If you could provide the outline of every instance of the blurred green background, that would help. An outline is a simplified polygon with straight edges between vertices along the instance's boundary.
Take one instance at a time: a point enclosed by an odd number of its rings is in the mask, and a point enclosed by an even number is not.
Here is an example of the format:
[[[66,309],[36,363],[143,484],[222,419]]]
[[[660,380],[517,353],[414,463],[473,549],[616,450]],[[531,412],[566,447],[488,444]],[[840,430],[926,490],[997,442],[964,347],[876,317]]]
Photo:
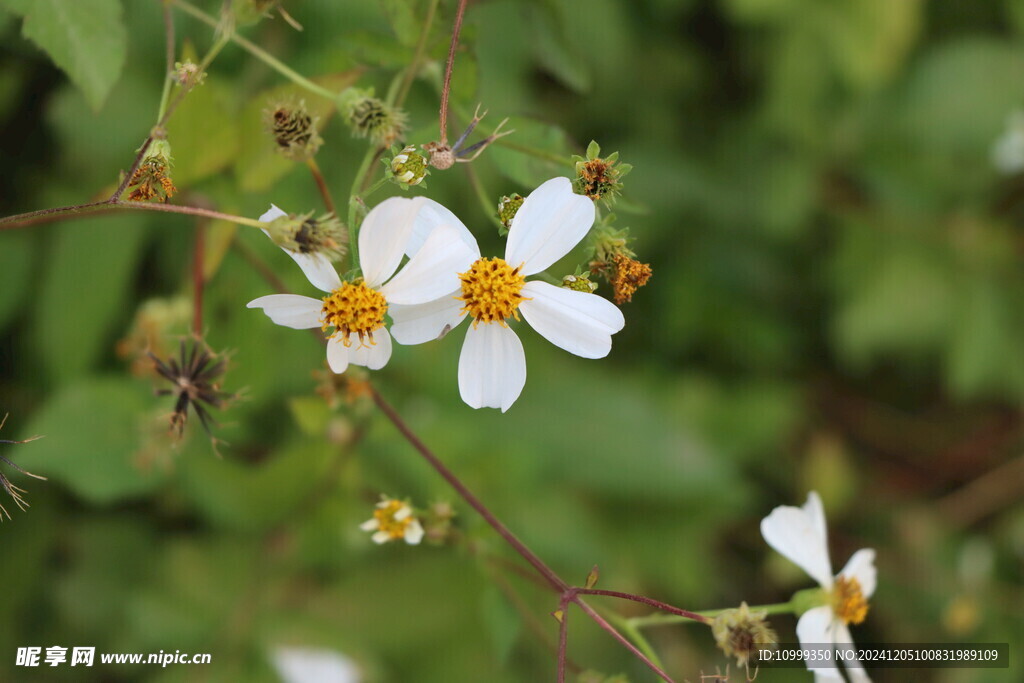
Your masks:
[[[1024,490],[1024,176],[998,170],[991,157],[1013,111],[1024,106],[1024,1],[919,0],[482,0],[470,3],[455,71],[453,137],[477,102],[519,131],[507,140],[569,157],[593,138],[634,166],[616,213],[655,276],[624,309],[627,324],[606,361],[579,360],[520,327],[530,370],[525,392],[508,414],[470,410],[458,398],[456,372],[462,330],[440,343],[400,348],[373,381],[422,436],[509,526],[566,578],[581,584],[594,563],[601,568],[601,588],[639,592],[692,610],[782,601],[813,582],[762,542],[758,522],[777,504],[801,505],[812,488],[825,498],[835,569],[857,548],[875,547],[880,581],[867,621],[852,631],[861,642],[1010,641],[1012,670],[879,671],[875,679],[961,682],[1020,680]],[[232,241],[263,258],[294,293],[313,294],[297,268],[263,236],[246,227],[210,226],[211,279],[205,297],[206,341],[233,353],[224,386],[246,397],[218,417],[221,458],[195,423],[177,446],[165,434],[171,403],[125,354],[140,351],[139,324],[155,326],[166,354],[188,330],[194,224],[188,217],[135,212],[0,231],[0,413],[11,413],[1,438],[46,437],[0,453],[50,481],[31,480],[0,464],[33,506],[0,526],[0,681],[277,681],[269,654],[282,645],[324,648],[357,660],[367,681],[537,681],[554,679],[555,598],[503,567],[513,556],[364,400],[330,407],[315,392],[324,352],[312,336],[275,326],[244,303],[272,291]],[[86,201],[108,195],[155,119],[164,67],[163,26],[157,1],[123,2],[128,41],[124,69],[99,112],[22,32],[11,0],[0,6],[0,215]],[[294,213],[322,208],[306,168],[275,156],[259,115],[288,82],[236,46],[228,45],[169,125],[180,202],[256,217],[272,202]],[[341,87],[352,78],[381,92],[411,58],[427,0],[288,0],[301,34],[277,17],[239,31],[302,73]],[[358,528],[381,492],[426,505],[451,500],[459,513],[453,544],[375,547]],[[17,646],[94,645],[99,652],[210,652],[211,666],[13,668]],[[471,165],[488,203],[572,169],[495,146]],[[427,44],[430,62],[408,98],[413,144],[436,140],[437,88],[456,2],[444,0]],[[703,626],[652,629],[648,634],[676,680],[696,681],[726,664]],[[655,678],[578,612],[572,613],[569,654],[581,666],[643,682]],[[365,149],[314,94],[302,95],[325,123],[318,161],[341,204]],[[463,166],[432,174],[423,193],[447,205],[475,231],[485,254],[502,247]],[[179,54],[206,52],[212,30],[176,10]],[[763,670],[758,681],[811,680],[803,670]],[[772,620],[783,641],[795,640],[793,617]],[[646,613],[627,604],[600,603],[628,615]],[[196,2],[215,15],[220,2]]]

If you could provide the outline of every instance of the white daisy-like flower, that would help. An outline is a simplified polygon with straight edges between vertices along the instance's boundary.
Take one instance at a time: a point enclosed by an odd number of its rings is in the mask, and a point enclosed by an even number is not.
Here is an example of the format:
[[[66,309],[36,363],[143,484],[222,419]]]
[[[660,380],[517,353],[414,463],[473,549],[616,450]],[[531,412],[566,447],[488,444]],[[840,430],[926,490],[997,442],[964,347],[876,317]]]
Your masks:
[[[861,624],[868,612],[868,601],[876,587],[875,551],[867,548],[857,551],[838,574],[833,576],[827,541],[827,526],[822,503],[818,493],[811,491],[804,507],[778,506],[761,522],[762,536],[771,547],[807,572],[823,588],[825,603],[811,608],[802,614],[797,625],[797,635],[802,645],[853,646],[848,624]],[[844,663],[851,681],[870,682],[869,678],[860,662],[855,658]],[[842,679],[838,668],[813,669],[817,681]]]
[[[342,281],[327,258],[319,254],[305,254],[288,251],[313,285],[328,294],[320,299],[288,294],[271,295],[258,298],[248,303],[248,308],[260,308],[276,324],[297,329],[321,328],[328,334],[327,363],[335,373],[343,373],[350,363],[376,370],[382,368],[390,359],[392,344],[384,318],[392,305],[412,306],[432,301],[458,287],[458,273],[474,260],[475,254],[457,228],[441,224],[427,233],[417,230],[416,215],[424,199],[395,198],[385,200],[371,210],[363,221],[358,238],[361,279]],[[260,219],[276,218],[275,207]],[[410,260],[395,274],[406,254]]]
[[[373,531],[372,540],[379,545],[393,540],[404,539],[407,544],[414,545],[419,544],[424,535],[424,530],[418,519],[414,516],[411,508],[407,503],[394,499],[383,498],[376,506],[373,517],[359,526],[364,531]]]
[[[473,408],[490,407],[506,411],[520,395],[526,380],[525,354],[518,336],[507,326],[507,320],[522,315],[527,323],[554,345],[585,358],[602,358],[611,351],[611,335],[624,328],[624,318],[618,307],[598,296],[524,278],[545,270],[569,252],[586,236],[596,216],[592,200],[574,193],[568,178],[560,177],[545,182],[527,197],[511,222],[504,258],[481,258],[477,243],[456,216],[439,204],[425,198],[416,217],[416,232],[431,234],[442,227],[455,226],[464,240],[468,238],[475,255],[467,269],[460,270],[459,284],[445,296],[420,305],[396,305],[391,310],[394,322],[392,333],[400,344],[415,344],[439,337],[468,317],[473,318],[460,354],[458,377],[460,393],[464,401]]]

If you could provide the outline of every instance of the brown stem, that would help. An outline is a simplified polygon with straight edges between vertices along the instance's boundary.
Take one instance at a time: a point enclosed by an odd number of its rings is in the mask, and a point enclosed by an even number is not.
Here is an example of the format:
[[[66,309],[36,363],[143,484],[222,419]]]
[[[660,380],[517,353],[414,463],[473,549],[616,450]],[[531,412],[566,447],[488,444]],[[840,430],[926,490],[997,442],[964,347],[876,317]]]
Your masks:
[[[131,166],[122,179],[117,188],[104,203],[112,204],[118,202],[137,171],[154,139],[154,135],[152,132],[145,140],[136,155]],[[46,211],[57,211],[55,210],[43,210]],[[0,223],[4,222],[0,219]]]
[[[336,216],[338,215],[328,187],[320,169],[314,158],[310,157],[306,163],[315,181],[323,201],[328,212]]]
[[[564,596],[559,605],[559,633],[557,657],[557,683],[565,683],[566,672],[567,652],[568,604],[570,600]]]
[[[669,613],[674,614],[702,623],[710,623],[712,619],[700,614],[675,607],[666,603],[643,596],[615,591],[580,588],[573,588],[574,594],[605,596],[628,600],[648,605]]]
[[[203,333],[203,298],[205,281],[204,270],[205,242],[205,234],[206,228],[205,219],[201,219],[197,221],[194,248],[192,273],[193,283],[193,331],[195,336],[201,340]]]
[[[136,210],[183,214],[225,220],[235,223],[259,227],[259,222],[254,220],[197,207],[109,199],[90,203],[45,209],[0,218],[0,230],[77,217],[83,215],[121,210]]]
[[[419,438],[408,426],[395,410],[379,393],[371,384],[371,391],[375,403],[406,439],[420,454],[456,491],[519,554],[541,574],[554,589],[560,593],[569,590],[569,585],[563,580],[507,528],[440,460]]]
[[[441,96],[440,113],[440,145],[447,146],[447,124],[450,90],[450,83],[453,69],[455,53],[466,7],[468,0],[459,0],[456,16],[452,32]]]

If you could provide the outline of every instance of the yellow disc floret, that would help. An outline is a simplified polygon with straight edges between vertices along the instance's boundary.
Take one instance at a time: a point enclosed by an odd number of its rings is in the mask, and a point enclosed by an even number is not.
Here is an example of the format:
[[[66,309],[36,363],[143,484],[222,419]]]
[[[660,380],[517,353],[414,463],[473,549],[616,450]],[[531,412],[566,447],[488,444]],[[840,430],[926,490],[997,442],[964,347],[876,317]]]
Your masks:
[[[835,579],[832,597],[832,603],[833,611],[837,618],[847,624],[859,624],[865,620],[869,606],[859,582],[856,578],[840,576]]]
[[[409,507],[400,500],[392,500],[381,501],[374,513],[374,518],[377,522],[379,532],[385,533],[392,539],[400,539],[405,537],[407,529],[415,520]]]
[[[335,330],[327,336],[341,335],[343,343],[346,347],[351,346],[351,335],[357,336],[361,347],[368,341],[373,344],[371,333],[384,326],[384,317],[387,311],[387,303],[382,294],[366,285],[361,279],[353,282],[345,282],[328,296],[323,298],[322,317],[322,327],[326,333],[332,326]]]
[[[525,298],[519,294],[525,283],[525,278],[520,272],[521,266],[513,268],[501,258],[481,258],[472,264],[470,270],[459,275],[462,289],[462,297],[456,297],[465,302],[461,312],[466,312],[474,318],[474,324],[496,322],[503,323],[508,318],[513,317],[518,320],[517,308]]]

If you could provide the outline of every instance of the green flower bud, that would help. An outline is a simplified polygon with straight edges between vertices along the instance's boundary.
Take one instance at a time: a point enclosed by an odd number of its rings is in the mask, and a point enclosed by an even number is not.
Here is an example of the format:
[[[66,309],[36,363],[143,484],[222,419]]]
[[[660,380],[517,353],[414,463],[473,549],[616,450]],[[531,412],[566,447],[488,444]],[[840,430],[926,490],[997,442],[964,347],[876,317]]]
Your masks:
[[[588,272],[582,274],[568,275],[563,278],[561,286],[571,290],[588,293],[592,293],[597,290],[598,284],[590,280]]]
[[[501,197],[498,204],[498,216],[503,226],[508,230],[511,226],[512,221],[525,199],[517,193]]]
[[[394,181],[405,186],[412,186],[419,185],[429,173],[427,166],[427,158],[416,151],[415,146],[407,146],[398,154],[393,157],[389,165]]]

